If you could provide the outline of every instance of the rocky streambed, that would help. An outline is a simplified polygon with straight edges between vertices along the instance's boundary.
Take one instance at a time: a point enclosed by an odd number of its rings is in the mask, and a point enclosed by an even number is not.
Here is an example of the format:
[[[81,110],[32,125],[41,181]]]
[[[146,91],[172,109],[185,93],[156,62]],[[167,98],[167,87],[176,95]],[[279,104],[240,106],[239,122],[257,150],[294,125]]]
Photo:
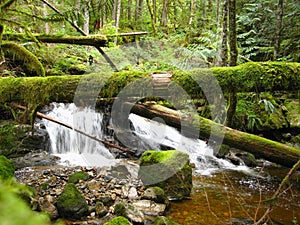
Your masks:
[[[52,220],[63,217],[67,224],[102,224],[110,220],[116,216],[124,216],[130,221],[135,224],[151,224],[158,217],[164,215],[169,207],[169,203],[168,199],[161,188],[155,187],[146,188],[138,177],[139,165],[132,161],[123,161],[113,166],[100,168],[92,167],[60,167],[62,166],[24,168],[15,172],[16,179],[21,183],[33,187],[36,193],[34,197],[30,199],[31,208],[48,213]],[[72,191],[78,194],[66,193],[67,186]],[[68,199],[62,200],[63,196],[67,196]]]

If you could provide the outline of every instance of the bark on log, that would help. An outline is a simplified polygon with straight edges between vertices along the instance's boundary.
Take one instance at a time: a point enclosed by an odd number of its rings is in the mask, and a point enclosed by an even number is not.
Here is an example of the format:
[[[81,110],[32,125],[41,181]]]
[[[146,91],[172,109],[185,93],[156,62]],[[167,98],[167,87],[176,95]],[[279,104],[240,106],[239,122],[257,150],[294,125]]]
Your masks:
[[[223,143],[236,148],[249,152],[253,154],[259,158],[263,158],[272,162],[277,163],[284,166],[291,167],[300,159],[300,149],[285,145],[281,143],[275,142],[268,139],[251,134],[232,129],[216,123],[210,120],[197,116],[198,117],[193,117],[193,121],[187,126],[183,124],[180,116],[180,112],[158,105],[143,105],[139,104],[125,103],[123,107],[132,107],[131,112],[144,117],[151,119],[155,117],[160,117],[164,120],[166,124],[180,129],[184,125],[184,129],[192,131],[191,127],[195,126],[199,124],[200,126],[200,133],[199,137],[206,139],[210,137],[212,127],[218,128],[213,131],[214,138],[222,138],[222,134],[218,132],[224,130],[225,132]],[[191,135],[194,137],[192,133],[187,132],[187,136]]]

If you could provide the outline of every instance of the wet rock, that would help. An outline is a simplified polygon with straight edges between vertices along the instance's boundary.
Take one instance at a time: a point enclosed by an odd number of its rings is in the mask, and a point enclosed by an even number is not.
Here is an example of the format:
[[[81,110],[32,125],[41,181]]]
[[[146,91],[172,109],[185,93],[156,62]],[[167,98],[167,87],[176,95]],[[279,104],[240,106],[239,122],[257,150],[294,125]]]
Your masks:
[[[166,217],[164,216],[158,216],[155,220],[153,224],[154,225],[181,225],[177,223],[172,221]]]
[[[39,202],[40,210],[47,213],[50,217],[51,219],[55,219],[58,218],[59,215],[57,210],[53,203],[53,199],[52,196],[48,195],[43,198],[42,196],[39,200]]]
[[[40,166],[52,166],[56,165],[60,158],[52,155],[47,152],[43,151],[45,152],[35,153],[29,153],[25,155],[22,157],[20,157],[13,159],[16,169],[19,169],[27,167]]]
[[[253,167],[257,166],[257,163],[254,155],[250,153],[245,152],[243,153],[237,153],[236,156],[242,160],[246,166]]]
[[[148,187],[144,192],[141,198],[142,199],[149,200],[153,201],[157,203],[162,203],[168,205],[169,203],[169,201],[164,191],[164,190],[159,187]]]
[[[62,193],[57,202],[57,208],[60,216],[64,218],[77,219],[79,219],[84,216],[88,215],[88,206],[85,200],[74,184],[69,183],[68,185],[67,183]]]
[[[141,224],[145,224],[145,217],[143,213],[142,211],[141,213],[141,211],[137,209],[132,207],[133,206],[127,206],[126,213],[126,218],[127,218],[134,223]]]
[[[163,215],[164,215],[166,209],[166,205],[165,204],[157,203],[153,202],[155,201],[147,200],[139,200],[132,203],[133,207],[141,211],[146,215],[154,216]]]
[[[216,155],[216,157],[221,158],[225,159],[224,158],[230,153],[230,146],[223,144],[218,148],[217,152],[214,148],[214,155]]]
[[[140,166],[139,175],[144,185],[149,186],[157,186],[163,189],[168,197],[172,198],[179,199],[190,196],[191,191],[192,187],[192,169],[190,165],[189,154],[175,150],[163,151],[154,151],[151,150],[144,152],[140,160]]]
[[[128,198],[134,200],[139,198],[137,191],[138,190],[134,187],[130,187],[128,195]]]
[[[99,218],[100,216],[100,218],[105,216],[108,212],[106,208],[103,203],[98,201],[95,206],[95,213]]]

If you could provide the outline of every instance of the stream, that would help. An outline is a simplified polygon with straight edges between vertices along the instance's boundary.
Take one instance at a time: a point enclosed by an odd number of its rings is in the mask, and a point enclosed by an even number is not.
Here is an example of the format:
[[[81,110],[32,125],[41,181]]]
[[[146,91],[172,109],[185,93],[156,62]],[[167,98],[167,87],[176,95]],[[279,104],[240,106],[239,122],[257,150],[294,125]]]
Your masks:
[[[123,135],[129,139],[127,144],[136,149],[138,154],[148,149],[162,150],[169,149],[177,149],[188,153],[191,161],[195,166],[193,180],[193,191],[190,199],[181,201],[173,202],[167,216],[174,221],[184,225],[195,224],[252,224],[260,218],[266,209],[268,201],[274,193],[282,180],[289,170],[280,166],[264,161],[254,168],[250,168],[244,165],[235,165],[226,160],[215,157],[211,148],[203,140],[186,138],[180,134],[177,130],[162,123],[140,117],[130,113],[131,131],[119,131],[118,135]],[[98,167],[113,165],[121,160],[125,156],[116,150],[107,148],[103,144],[46,120],[42,120],[50,137],[52,155],[59,156],[61,165],[70,166],[94,166]],[[121,144],[116,136],[111,119],[108,112],[97,112],[88,108],[78,108],[73,104],[52,103],[47,115],[71,125],[75,128],[81,130],[97,137],[117,144]],[[271,214],[271,224],[300,224],[300,175],[298,171],[290,181],[289,185],[276,200],[272,202],[273,210]]]

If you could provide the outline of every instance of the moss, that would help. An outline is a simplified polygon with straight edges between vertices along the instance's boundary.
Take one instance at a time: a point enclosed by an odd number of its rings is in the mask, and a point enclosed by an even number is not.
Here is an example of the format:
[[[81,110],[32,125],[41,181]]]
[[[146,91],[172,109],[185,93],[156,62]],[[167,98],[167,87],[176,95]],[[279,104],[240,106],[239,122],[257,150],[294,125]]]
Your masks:
[[[192,170],[189,164],[189,157],[186,153],[175,150],[162,151],[158,151],[148,150],[142,154],[140,161],[140,166],[139,175],[145,186],[157,186],[163,189],[168,197],[179,198],[188,197],[190,194],[192,186]]]
[[[109,222],[108,222],[103,225],[131,225],[131,224],[128,219],[124,218],[126,217],[119,216],[117,217],[116,217]]]
[[[14,165],[11,160],[7,159],[5,156],[1,155],[0,156],[0,179],[1,179],[5,180],[13,177],[14,175],[15,168]]]
[[[44,68],[38,58],[25,48],[15,43],[12,42],[2,43],[1,47],[4,53],[5,57],[9,58],[14,61],[18,61],[21,62],[21,66],[25,69],[27,76],[45,76],[45,72]]]
[[[85,172],[76,172],[74,173],[69,176],[68,183],[72,183],[76,184],[77,183],[81,180],[84,180],[85,181],[89,179],[89,175]]]
[[[65,187],[57,202],[57,208],[60,215],[60,216],[64,218],[79,219],[84,216],[88,215],[88,206],[85,200],[81,194],[77,189],[75,185],[75,184],[68,183]]]
[[[126,216],[126,208],[124,204],[122,203],[117,203],[114,208],[114,214],[118,216]]]

